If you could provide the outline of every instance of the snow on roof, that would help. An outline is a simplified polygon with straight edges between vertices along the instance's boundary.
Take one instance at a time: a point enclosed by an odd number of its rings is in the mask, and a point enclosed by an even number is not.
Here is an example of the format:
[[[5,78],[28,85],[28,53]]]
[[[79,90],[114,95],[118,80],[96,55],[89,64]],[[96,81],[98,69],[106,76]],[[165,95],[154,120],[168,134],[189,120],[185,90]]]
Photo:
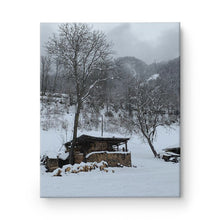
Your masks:
[[[95,151],[97,152],[92,152],[86,155],[86,159],[87,158],[94,154],[102,153],[115,154],[128,154],[131,152],[122,152],[116,151],[118,152],[114,151]]]
[[[59,153],[58,155],[60,159],[65,160],[66,160],[69,155],[69,153],[61,152],[63,153]]]
[[[175,143],[177,144],[170,145],[165,148],[165,149],[174,148],[179,148],[179,146],[180,148],[179,143]]]
[[[123,142],[129,140],[129,138],[123,138],[107,137],[98,137],[86,135],[82,135],[76,139],[78,139],[78,141],[85,140],[93,140],[97,141],[95,140],[102,141],[112,141]]]
[[[45,151],[42,155],[48,156],[50,158],[57,158],[58,154],[58,152],[54,151]]]

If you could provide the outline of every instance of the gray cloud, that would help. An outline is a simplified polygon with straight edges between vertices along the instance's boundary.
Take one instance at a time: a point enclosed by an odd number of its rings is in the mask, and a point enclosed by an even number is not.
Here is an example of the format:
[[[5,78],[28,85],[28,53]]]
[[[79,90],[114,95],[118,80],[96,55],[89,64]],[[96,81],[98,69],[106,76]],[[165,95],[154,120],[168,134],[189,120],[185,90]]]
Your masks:
[[[104,31],[107,35],[109,40],[113,42],[116,57],[125,56],[133,56],[142,60],[149,64],[155,61],[164,61],[175,58],[179,56],[179,23],[174,23],[169,23],[91,23],[94,29],[98,29]],[[58,27],[58,23],[41,23],[41,53],[44,53],[44,50],[42,46],[48,39],[48,38],[52,33],[57,32]]]
[[[45,53],[45,51],[44,46],[46,42],[47,42],[49,38],[52,34],[57,32],[58,27],[58,23],[41,23],[40,26],[40,40],[41,50],[41,54],[44,55]]]
[[[120,25],[116,27],[108,33],[109,38],[113,41],[115,45],[114,47],[117,52],[117,56],[134,56],[141,59],[147,63],[151,63],[155,60],[160,61],[172,59],[179,56],[179,28],[178,23],[172,23],[173,27],[170,23],[154,23],[149,23],[150,25],[145,23],[141,24],[126,23]]]

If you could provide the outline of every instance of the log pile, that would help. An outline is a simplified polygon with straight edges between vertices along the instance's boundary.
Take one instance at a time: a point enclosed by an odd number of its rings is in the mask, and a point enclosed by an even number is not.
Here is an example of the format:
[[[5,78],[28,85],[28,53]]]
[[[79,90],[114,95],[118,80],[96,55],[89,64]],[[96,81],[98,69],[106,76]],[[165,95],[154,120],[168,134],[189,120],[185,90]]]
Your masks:
[[[91,163],[83,163],[83,162],[79,164],[69,165],[71,164],[66,165],[62,168],[63,169],[59,168],[53,171],[52,175],[55,176],[61,176],[65,174],[71,174],[69,173],[77,174],[81,172],[89,172],[93,170],[98,169],[107,173],[108,173],[108,166],[107,162],[103,161],[99,163],[95,162]],[[113,171],[112,169],[112,173],[115,173],[114,169]]]

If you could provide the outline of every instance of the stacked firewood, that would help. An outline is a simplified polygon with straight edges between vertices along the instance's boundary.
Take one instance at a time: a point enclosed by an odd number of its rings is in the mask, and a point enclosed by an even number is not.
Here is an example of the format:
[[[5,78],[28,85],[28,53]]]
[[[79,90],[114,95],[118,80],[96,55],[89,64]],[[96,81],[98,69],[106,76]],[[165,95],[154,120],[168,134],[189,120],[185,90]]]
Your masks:
[[[108,163],[104,161],[103,161],[99,163],[96,162],[84,163],[83,162],[79,164],[69,165],[71,164],[67,165],[66,164],[63,168],[59,168],[53,171],[53,176],[63,176],[60,174],[65,174],[72,173],[76,174],[82,172],[88,172],[93,170],[98,169],[107,173],[109,172],[108,167]],[[116,171],[112,170],[111,170],[113,174]]]

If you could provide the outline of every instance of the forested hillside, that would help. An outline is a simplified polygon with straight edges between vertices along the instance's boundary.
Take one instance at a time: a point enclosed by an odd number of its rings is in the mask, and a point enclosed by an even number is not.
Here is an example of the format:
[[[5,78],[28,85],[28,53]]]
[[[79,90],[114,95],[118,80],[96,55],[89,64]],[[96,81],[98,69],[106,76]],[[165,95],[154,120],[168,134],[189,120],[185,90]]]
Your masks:
[[[166,94],[166,98],[163,100],[167,102],[163,110],[179,115],[180,105],[179,101],[180,99],[180,59],[177,58],[168,62],[155,63],[148,65],[142,61],[134,57],[122,57],[115,60],[111,64],[111,69],[105,72],[107,80],[99,83],[93,90],[86,101],[88,106],[98,113],[105,108],[107,115],[111,115],[111,111],[116,112],[119,110],[127,111],[131,115],[133,110],[132,107],[132,99],[135,98],[135,88],[138,82],[146,83],[154,87],[159,86],[165,90]],[[41,57],[41,66],[45,66],[41,73],[41,93],[43,96],[46,92],[51,94],[54,93],[66,94],[69,100],[69,106],[73,105],[76,98],[73,91],[75,90],[71,81],[72,79],[65,75],[62,66],[58,61],[53,65],[47,57]]]

